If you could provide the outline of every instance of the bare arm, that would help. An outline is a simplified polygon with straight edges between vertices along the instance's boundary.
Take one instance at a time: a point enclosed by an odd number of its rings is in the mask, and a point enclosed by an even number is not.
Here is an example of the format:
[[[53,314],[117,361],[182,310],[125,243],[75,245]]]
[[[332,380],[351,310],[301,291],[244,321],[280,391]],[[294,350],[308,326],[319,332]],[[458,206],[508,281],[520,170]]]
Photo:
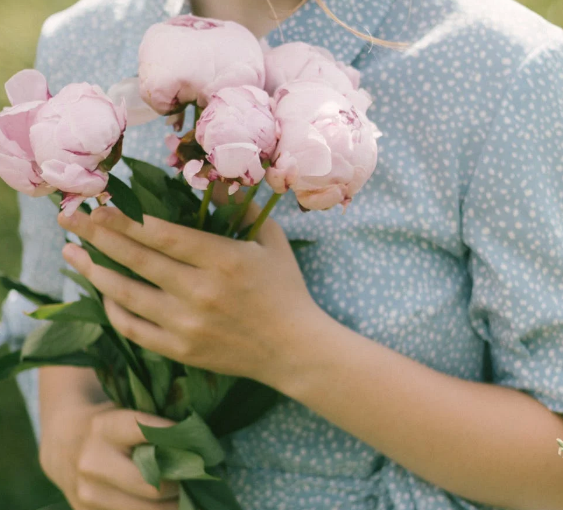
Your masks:
[[[563,506],[563,464],[557,453],[555,438],[563,436],[563,419],[527,395],[508,388],[462,380],[438,372],[359,335],[325,316],[316,320],[312,317],[306,322],[312,326],[299,331],[299,338],[293,342],[292,370],[276,382],[281,390],[423,478],[460,496],[491,505],[524,510],[560,510]]]
[[[346,328],[323,312],[310,297],[283,231],[273,222],[265,222],[258,243],[242,243],[146,217],[144,227],[131,221],[117,211],[101,208],[90,217],[76,213],[71,220],[59,217],[66,227],[95,244],[99,249],[158,285],[160,289],[135,282],[92,263],[87,253],[77,247],[67,246],[64,257],[106,295],[105,302],[107,314],[115,328],[139,345],[186,364],[203,367],[217,372],[254,378],[279,389],[425,479],[463,497],[488,504],[522,510],[560,510],[563,506],[563,467],[557,454],[556,437],[563,435],[563,421],[536,400],[516,390],[461,380],[438,372]]]

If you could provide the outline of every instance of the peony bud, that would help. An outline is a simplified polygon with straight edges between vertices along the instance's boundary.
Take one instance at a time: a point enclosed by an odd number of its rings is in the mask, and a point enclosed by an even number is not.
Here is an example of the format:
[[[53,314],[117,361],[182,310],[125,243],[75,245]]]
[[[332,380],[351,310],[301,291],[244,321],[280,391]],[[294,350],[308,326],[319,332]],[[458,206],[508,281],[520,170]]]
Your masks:
[[[195,133],[195,148],[193,136],[186,135],[182,140],[170,134],[165,141],[173,153],[167,160],[169,165],[177,167],[184,165],[184,175],[189,184],[196,189],[207,189],[209,182],[217,180],[230,184],[229,192],[234,193],[241,186],[253,186],[262,180],[265,175],[263,163],[271,158],[275,150],[276,144],[275,121],[270,108],[270,99],[264,90],[249,86],[225,88],[212,96],[210,102],[197,123]],[[197,149],[204,151],[202,156],[197,156]],[[212,166],[204,165],[204,158],[208,160]]]
[[[71,195],[74,200],[63,200],[63,205],[68,215],[72,213],[85,198],[102,195],[108,181],[107,173],[119,158],[122,139],[126,126],[126,114],[125,105],[115,106],[99,87],[84,83],[67,85],[39,111],[30,130],[30,139],[37,164],[41,167],[43,179],[51,185],[62,191],[64,196]]]
[[[139,63],[140,93],[144,100],[158,113],[166,115],[180,111],[189,103],[196,101],[199,106],[205,107],[211,95],[223,88],[244,85],[252,85],[260,88],[264,87],[264,64],[262,51],[259,43],[252,33],[242,26],[233,22],[202,18],[191,15],[182,15],[165,22],[156,24],[150,27],[144,37],[139,50]]]
[[[209,104],[202,114],[196,126],[196,140],[209,155],[218,146],[229,143],[247,143],[255,145],[264,159],[268,159],[273,155],[276,145],[275,121],[271,111],[269,96],[263,90],[250,86],[244,86],[233,88],[225,88],[213,95]]]
[[[41,175],[41,170],[35,161],[29,138],[29,132],[38,112],[51,97],[44,76],[39,72],[32,70],[25,70],[12,77],[6,84],[5,88],[13,107],[4,109],[0,114],[0,178],[17,191],[35,197],[44,196],[57,190],[45,182]]]
[[[284,193],[292,188],[302,208],[318,210],[328,209],[338,204],[346,206],[367,181],[375,169],[377,160],[377,139],[381,134],[373,123],[347,98],[328,85],[316,82],[298,81],[279,88],[274,99],[274,113],[278,126],[279,141],[273,160],[273,165],[267,172],[266,179],[276,193]]]
[[[58,190],[63,192],[63,207],[69,215],[88,197],[106,197],[105,190],[108,180],[107,173],[120,158],[123,135],[126,125],[125,105],[115,106],[99,87],[86,84],[70,84],[55,96],[51,97],[44,77],[38,71],[26,70],[14,76],[6,85],[8,95],[15,106],[0,113],[0,177],[17,190],[32,196],[42,196]]]
[[[356,69],[341,62],[337,62],[332,54],[324,48],[313,46],[303,42],[293,42],[265,51],[265,67],[266,75],[265,90],[272,96],[278,87],[297,80],[318,81],[324,82],[330,85],[338,91],[344,94],[359,88],[360,82],[360,72]]]

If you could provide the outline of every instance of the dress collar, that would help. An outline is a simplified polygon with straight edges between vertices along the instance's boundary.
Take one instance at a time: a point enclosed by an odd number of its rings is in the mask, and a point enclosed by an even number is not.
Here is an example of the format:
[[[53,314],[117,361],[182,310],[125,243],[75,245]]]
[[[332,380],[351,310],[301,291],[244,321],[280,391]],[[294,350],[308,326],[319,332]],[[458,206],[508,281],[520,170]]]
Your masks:
[[[317,46],[323,47],[331,51],[337,59],[350,64],[369,43],[359,38],[329,18],[314,0],[310,0],[295,13],[281,23],[280,29],[275,29],[265,38],[272,47],[278,46],[284,42],[302,41]],[[338,18],[358,30],[376,37],[380,28],[395,0],[325,0],[328,6]],[[190,12],[189,0],[161,0],[164,12],[170,17],[182,14],[186,14]]]

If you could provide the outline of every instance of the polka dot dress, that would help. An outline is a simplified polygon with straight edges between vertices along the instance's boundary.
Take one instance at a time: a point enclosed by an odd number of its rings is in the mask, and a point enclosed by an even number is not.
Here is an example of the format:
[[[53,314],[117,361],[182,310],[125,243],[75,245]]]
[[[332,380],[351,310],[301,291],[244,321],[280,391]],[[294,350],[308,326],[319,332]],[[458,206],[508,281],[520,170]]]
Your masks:
[[[274,214],[290,237],[318,241],[297,255],[312,296],[331,316],[356,331],[434,369],[466,380],[491,382],[524,391],[558,413],[563,411],[563,32],[509,0],[331,0],[328,5],[349,25],[380,38],[410,43],[403,52],[370,45],[329,21],[312,0],[267,37],[271,46],[296,39],[323,46],[363,72],[363,84],[376,99],[369,113],[382,132],[379,164],[373,177],[346,211],[301,213],[292,195],[284,196]],[[466,501],[429,484],[296,402],[288,398],[257,423],[225,440],[228,477],[245,510],[472,510],[485,507]],[[70,81],[88,80],[105,87],[136,72],[136,50],[146,27],[181,11],[178,2],[159,0],[84,0],[46,22],[39,47],[38,65],[56,91]],[[75,291],[58,275],[63,234],[55,224],[55,211],[47,200],[21,199],[24,248],[24,281],[51,293],[70,296]],[[163,165],[165,126],[163,120],[129,130],[124,153]],[[5,307],[2,336],[15,344],[33,325],[20,314],[30,305],[13,293]],[[32,377],[23,381],[32,413],[36,408],[36,388]],[[257,199],[263,203],[269,196],[264,188]]]

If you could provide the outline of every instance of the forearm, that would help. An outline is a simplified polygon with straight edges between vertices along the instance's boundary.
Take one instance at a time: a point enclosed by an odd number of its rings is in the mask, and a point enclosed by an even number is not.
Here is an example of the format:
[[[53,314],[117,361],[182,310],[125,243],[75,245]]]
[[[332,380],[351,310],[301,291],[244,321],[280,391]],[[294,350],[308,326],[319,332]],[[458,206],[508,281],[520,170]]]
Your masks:
[[[563,436],[563,420],[529,396],[511,389],[466,381],[440,373],[353,332],[323,315],[309,320],[307,328],[295,328],[298,333],[288,342],[292,347],[291,370],[273,384],[279,389],[426,480],[463,497],[491,505],[526,510],[563,508],[563,466],[556,452],[555,438]]]

